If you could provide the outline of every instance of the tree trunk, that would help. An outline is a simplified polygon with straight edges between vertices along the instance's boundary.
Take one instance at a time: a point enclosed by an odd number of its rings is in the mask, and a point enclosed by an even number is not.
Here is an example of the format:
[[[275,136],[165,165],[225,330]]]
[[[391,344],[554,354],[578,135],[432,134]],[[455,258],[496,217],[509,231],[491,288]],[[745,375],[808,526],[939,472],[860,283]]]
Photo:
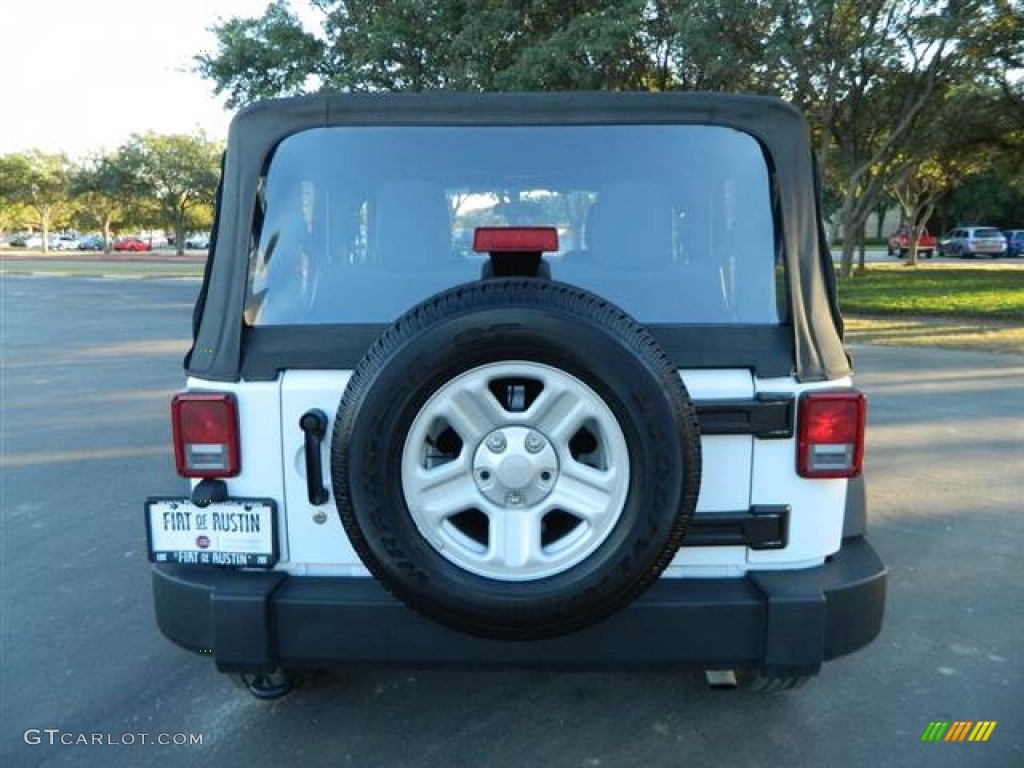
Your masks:
[[[876,206],[874,212],[877,218],[876,225],[875,239],[880,240],[883,238],[884,222],[889,206],[883,203]]]
[[[911,213],[910,226],[910,232],[911,238],[909,244],[908,257],[905,266],[914,267],[918,267],[918,255],[919,243],[923,227],[920,221],[920,209],[914,209]]]
[[[840,274],[842,278],[848,278],[852,277],[853,269],[853,262],[854,252],[856,245],[855,238],[845,237],[844,235],[841,259]]]
[[[853,273],[853,261],[857,238],[857,228],[854,221],[854,199],[852,195],[848,195],[844,201],[838,216],[842,231],[843,243],[841,260],[840,273],[843,278],[850,278]]]
[[[923,234],[934,212],[935,202],[939,195],[935,193],[928,197],[926,202],[919,214],[919,222],[920,230]],[[936,237],[931,250],[931,258],[934,259],[937,254],[938,243]]]
[[[111,252],[112,244],[112,235],[111,231],[113,214],[108,212],[103,218],[102,222],[103,250],[104,254],[109,254]]]
[[[50,215],[48,211],[40,211],[40,218],[42,241],[41,247],[44,255],[49,253],[49,239]]]
[[[178,256],[184,256],[185,248],[185,240],[187,236],[185,232],[185,215],[184,211],[178,211],[175,221],[174,227],[176,252]]]
[[[866,242],[866,219],[861,225],[858,231],[858,273],[862,273],[866,272],[866,262],[865,258]]]
[[[829,243],[832,244],[836,242],[839,238],[839,236],[841,225],[840,217],[835,214],[829,224],[829,230],[828,235]]]
[[[870,212],[870,207],[850,195],[844,202],[840,212],[843,235],[843,246],[840,271],[842,278],[848,278],[853,275],[854,267],[854,254],[859,244],[862,248],[861,256],[859,260],[859,269],[864,270],[863,240],[866,226],[866,220]]]

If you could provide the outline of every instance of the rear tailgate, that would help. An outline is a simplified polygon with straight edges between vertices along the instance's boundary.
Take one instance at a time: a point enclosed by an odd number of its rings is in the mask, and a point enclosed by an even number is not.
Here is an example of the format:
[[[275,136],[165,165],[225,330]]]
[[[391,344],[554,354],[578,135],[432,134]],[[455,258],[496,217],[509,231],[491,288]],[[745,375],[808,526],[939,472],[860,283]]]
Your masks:
[[[329,418],[328,437],[332,431],[337,406],[351,373],[344,371],[288,371],[282,376],[281,411],[285,505],[288,509],[289,527],[288,536],[292,562],[301,572],[313,573],[364,574],[365,570],[343,532],[332,497],[324,506],[311,504],[308,494],[304,456],[304,434],[298,425],[303,414],[312,409],[319,409]],[[750,504],[754,439],[750,435],[722,434],[702,437],[703,470],[697,514],[748,511]],[[750,372],[743,370],[702,371],[680,372],[694,400],[737,400],[754,398],[754,384]],[[747,548],[742,546],[687,547],[676,556],[673,566],[697,566],[705,576],[742,569],[746,561]],[[330,488],[330,451],[328,438],[322,446],[323,481],[326,488]]]
[[[322,505],[311,501],[308,489],[301,417],[313,408],[327,415],[327,436],[321,445],[322,484],[330,492],[330,439],[338,403],[351,375],[349,371],[288,371],[277,381],[221,385],[190,378],[190,391],[231,391],[237,395],[240,427],[241,473],[227,482],[231,497],[272,499],[278,505],[277,533],[281,567],[302,574],[366,575],[366,571],[348,540],[338,518],[333,494]],[[742,434],[702,434],[703,466],[695,523],[711,521],[717,516],[750,514],[755,508],[785,510],[785,547],[756,550],[744,545],[705,545],[696,541],[685,542],[665,576],[734,576],[753,566],[761,568],[816,566],[840,546],[846,480],[811,480],[798,477],[795,470],[795,436],[759,437]],[[754,402],[758,395],[777,398],[790,394],[794,403],[801,392],[824,387],[849,386],[849,380],[801,386],[789,378],[755,380],[747,370],[731,370],[688,370],[680,372],[699,411],[718,402]],[[281,444],[282,455],[266,449]]]

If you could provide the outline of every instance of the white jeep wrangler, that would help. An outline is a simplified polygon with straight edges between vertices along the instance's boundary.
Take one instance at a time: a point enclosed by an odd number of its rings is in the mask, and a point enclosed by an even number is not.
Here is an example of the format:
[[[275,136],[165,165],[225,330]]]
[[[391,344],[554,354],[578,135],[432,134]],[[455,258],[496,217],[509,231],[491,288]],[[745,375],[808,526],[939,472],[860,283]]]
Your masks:
[[[865,401],[851,383],[806,125],[794,109],[774,99],[704,94],[439,94],[321,95],[261,103],[238,114],[230,131],[208,264],[195,312],[186,388],[171,403],[177,470],[193,481],[190,498],[150,498],[146,505],[157,619],[163,634],[186,649],[211,651],[220,670],[236,674],[260,697],[283,694],[298,669],[367,664],[698,667],[715,683],[787,688],[876,637],[884,614],[886,571],[868,541],[862,480]]]

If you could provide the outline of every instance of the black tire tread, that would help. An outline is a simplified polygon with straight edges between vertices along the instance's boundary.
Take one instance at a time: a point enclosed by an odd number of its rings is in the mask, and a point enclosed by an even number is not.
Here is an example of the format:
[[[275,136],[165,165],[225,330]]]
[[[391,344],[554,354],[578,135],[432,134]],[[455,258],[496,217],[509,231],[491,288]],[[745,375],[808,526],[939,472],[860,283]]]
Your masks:
[[[628,593],[617,595],[613,605],[604,606],[604,614],[630,603],[662,574],[683,542],[699,489],[701,475],[698,418],[676,369],[652,335],[635,320],[612,303],[572,285],[555,281],[520,278],[501,278],[459,285],[425,300],[395,321],[375,342],[352,374],[340,403],[332,437],[331,454],[332,477],[345,477],[348,463],[348,442],[343,436],[350,433],[358,411],[352,404],[361,402],[387,360],[404,345],[412,342],[420,332],[454,316],[505,305],[561,311],[609,329],[640,359],[663,388],[681,387],[684,398],[669,400],[686,442],[696,446],[692,461],[686,462],[679,507],[686,513],[678,515],[664,547],[654,564]],[[400,599],[377,563],[371,548],[356,519],[347,484],[334,482],[334,493],[341,520],[357,555],[382,585]],[[592,622],[586,617],[565,616],[557,627],[540,636],[551,636],[576,630]],[[487,627],[459,627],[474,634],[493,636]],[[536,635],[525,631],[520,638],[506,632],[501,636],[507,639],[533,639]]]

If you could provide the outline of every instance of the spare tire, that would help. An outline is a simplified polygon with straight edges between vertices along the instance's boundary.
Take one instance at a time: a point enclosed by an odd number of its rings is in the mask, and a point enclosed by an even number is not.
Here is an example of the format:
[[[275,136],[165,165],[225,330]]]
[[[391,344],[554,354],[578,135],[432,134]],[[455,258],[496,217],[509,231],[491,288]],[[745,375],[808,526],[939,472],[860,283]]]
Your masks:
[[[341,400],[332,439],[332,480],[341,521],[357,553],[373,575],[408,606],[440,624],[471,634],[499,639],[536,639],[563,634],[597,622],[626,605],[657,578],[678,549],[695,507],[700,481],[700,443],[694,408],[679,375],[650,334],[614,305],[575,287],[545,280],[509,278],[465,284],[428,299],[405,314],[386,331],[357,366]]]

